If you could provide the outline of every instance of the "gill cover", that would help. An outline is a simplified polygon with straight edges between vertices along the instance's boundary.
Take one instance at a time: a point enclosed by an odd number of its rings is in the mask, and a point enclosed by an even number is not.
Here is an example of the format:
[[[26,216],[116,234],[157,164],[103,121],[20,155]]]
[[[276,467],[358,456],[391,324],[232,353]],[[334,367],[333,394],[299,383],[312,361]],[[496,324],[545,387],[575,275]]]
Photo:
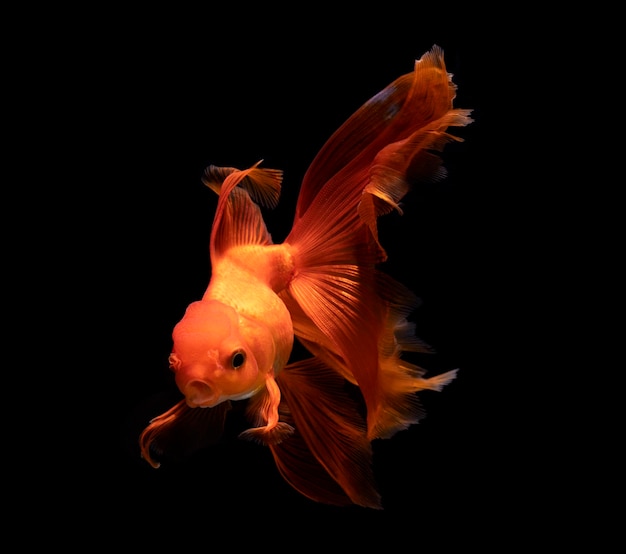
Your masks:
[[[212,407],[226,400],[238,400],[248,398],[263,388],[267,372],[271,369],[274,352],[273,340],[265,327],[239,316],[233,308],[216,300],[201,300],[189,305],[182,320],[173,329],[173,350],[170,356],[170,367],[175,373],[176,384],[184,396],[189,407]]]

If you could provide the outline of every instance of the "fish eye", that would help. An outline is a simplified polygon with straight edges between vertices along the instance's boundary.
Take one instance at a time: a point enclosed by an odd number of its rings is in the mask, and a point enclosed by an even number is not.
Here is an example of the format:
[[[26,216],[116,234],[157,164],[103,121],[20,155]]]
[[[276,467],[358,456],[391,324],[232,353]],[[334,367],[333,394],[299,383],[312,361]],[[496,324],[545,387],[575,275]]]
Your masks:
[[[246,359],[245,353],[241,350],[237,350],[232,354],[231,363],[231,367],[234,369],[238,369],[245,363]]]

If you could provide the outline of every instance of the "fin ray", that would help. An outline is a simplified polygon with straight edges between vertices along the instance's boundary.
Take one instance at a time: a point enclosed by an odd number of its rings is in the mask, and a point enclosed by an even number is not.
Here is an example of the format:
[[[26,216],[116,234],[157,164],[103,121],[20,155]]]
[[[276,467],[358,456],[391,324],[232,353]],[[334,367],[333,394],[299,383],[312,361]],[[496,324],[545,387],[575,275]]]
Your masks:
[[[362,105],[327,141],[312,162],[304,177],[297,205],[296,221],[306,213],[328,182],[337,179],[341,182],[346,178],[367,170],[376,156],[385,146],[406,139],[419,130],[446,116],[452,109],[457,87],[452,81],[452,74],[447,73],[442,49],[436,44],[415,63],[414,71],[401,76]],[[465,125],[470,122],[469,110],[464,110],[463,115],[449,116],[448,125]]]
[[[278,199],[282,174],[279,170],[261,169],[257,165],[242,171],[232,168],[221,168],[210,165],[205,171],[204,183],[219,194],[219,198],[211,234],[210,249],[212,260],[233,246],[252,244],[272,244],[271,236],[268,231],[258,204],[254,202],[251,194],[264,203],[275,204]]]
[[[152,456],[155,452],[159,453],[166,452],[170,455],[177,453],[181,456],[187,456],[201,448],[218,443],[223,435],[226,415],[231,408],[230,402],[226,401],[212,408],[200,409],[193,409],[188,407],[185,400],[181,400],[171,408],[162,414],[152,419],[142,432],[139,441],[142,457],[153,467],[158,468],[161,464]]]
[[[247,174],[242,177],[238,184],[247,191],[255,202],[265,207],[274,208],[277,204],[280,196],[283,174],[282,170],[265,168],[258,167],[262,160],[248,170]],[[229,175],[242,171],[232,167],[221,167],[213,165],[209,165],[205,170],[202,181],[206,186],[210,188],[219,195],[221,194],[222,185]]]
[[[346,388],[346,381],[316,357],[289,364],[277,377],[296,429],[310,451],[327,472],[355,504],[373,508],[381,508],[380,497],[375,485],[371,444],[366,435],[366,422],[361,412],[358,397],[351,396]],[[303,459],[296,459],[292,450],[289,458],[283,458],[285,451],[274,449],[280,467],[289,474],[301,474]],[[307,487],[306,483],[299,482],[300,488],[311,494],[311,488],[316,488],[316,497],[326,496],[319,488],[321,484],[319,479],[315,486]],[[289,448],[289,439],[280,444]],[[327,494],[337,495],[332,488]]]

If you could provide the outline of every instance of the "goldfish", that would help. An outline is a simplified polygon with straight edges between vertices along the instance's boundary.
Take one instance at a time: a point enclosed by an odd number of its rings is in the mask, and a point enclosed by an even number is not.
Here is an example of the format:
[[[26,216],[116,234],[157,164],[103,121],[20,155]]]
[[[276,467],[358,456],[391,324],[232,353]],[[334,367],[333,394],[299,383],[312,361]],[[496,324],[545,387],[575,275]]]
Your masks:
[[[243,406],[248,426],[238,436],[269,447],[280,475],[290,486],[312,501],[339,506],[355,505],[376,509],[384,508],[373,470],[373,440],[387,439],[419,422],[425,416],[417,394],[424,390],[440,391],[456,377],[458,368],[427,377],[424,369],[406,360],[406,353],[430,350],[415,334],[415,324],[408,318],[420,302],[413,292],[381,269],[388,256],[378,232],[378,219],[394,210],[402,214],[401,201],[416,182],[437,182],[447,175],[440,155],[447,143],[464,140],[448,132],[449,127],[463,127],[472,122],[471,110],[454,108],[457,87],[446,67],[442,48],[436,45],[415,61],[413,71],[399,77],[359,107],[326,141],[305,172],[296,202],[292,226],[282,242],[274,243],[261,211],[278,205],[284,172],[264,167],[261,160],[244,169],[209,165],[200,180],[218,196],[208,247],[212,274],[202,298],[189,304],[173,331],[169,364],[182,399],[168,410],[150,420],[139,436],[141,456],[153,467],[159,467],[158,453],[180,437],[211,445],[222,439],[226,421],[234,405]],[[308,352],[302,359],[291,359],[296,341]]]

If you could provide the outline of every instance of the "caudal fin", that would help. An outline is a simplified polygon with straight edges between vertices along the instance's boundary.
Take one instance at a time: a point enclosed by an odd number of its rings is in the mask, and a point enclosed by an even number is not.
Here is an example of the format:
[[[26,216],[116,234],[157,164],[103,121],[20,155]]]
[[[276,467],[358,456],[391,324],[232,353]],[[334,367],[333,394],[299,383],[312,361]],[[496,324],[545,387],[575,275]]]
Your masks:
[[[402,75],[361,106],[325,143],[306,172],[298,199],[295,224],[314,206],[327,205],[330,199],[338,202],[353,201],[354,197],[345,191],[352,189],[356,190],[356,205],[364,188],[369,185],[368,192],[379,198],[381,213],[397,207],[398,201],[406,194],[412,182],[437,180],[446,175],[436,151],[441,151],[447,142],[463,140],[447,133],[448,126],[464,126],[472,122],[470,110],[452,108],[457,88],[446,68],[443,50],[436,45],[415,62],[413,72]]]
[[[464,126],[471,122],[470,111],[452,108],[457,89],[446,69],[441,48],[435,46],[415,63],[414,71],[399,78],[367,102],[334,133],[314,160],[305,176],[298,201],[293,228],[285,240],[291,247],[296,261],[296,271],[288,287],[280,293],[292,316],[295,334],[317,357],[351,382],[358,384],[367,404],[368,416],[368,436],[372,438],[388,436],[420,419],[422,414],[414,392],[440,386],[439,381],[423,378],[424,371],[403,361],[401,354],[417,345],[402,334],[407,328],[406,314],[415,307],[415,299],[390,279],[382,278],[377,266],[388,256],[378,238],[377,219],[394,209],[400,211],[400,201],[415,182],[441,179],[446,174],[436,153],[452,140],[462,140],[446,132],[450,126]],[[393,344],[393,348],[385,353],[384,344]]]

